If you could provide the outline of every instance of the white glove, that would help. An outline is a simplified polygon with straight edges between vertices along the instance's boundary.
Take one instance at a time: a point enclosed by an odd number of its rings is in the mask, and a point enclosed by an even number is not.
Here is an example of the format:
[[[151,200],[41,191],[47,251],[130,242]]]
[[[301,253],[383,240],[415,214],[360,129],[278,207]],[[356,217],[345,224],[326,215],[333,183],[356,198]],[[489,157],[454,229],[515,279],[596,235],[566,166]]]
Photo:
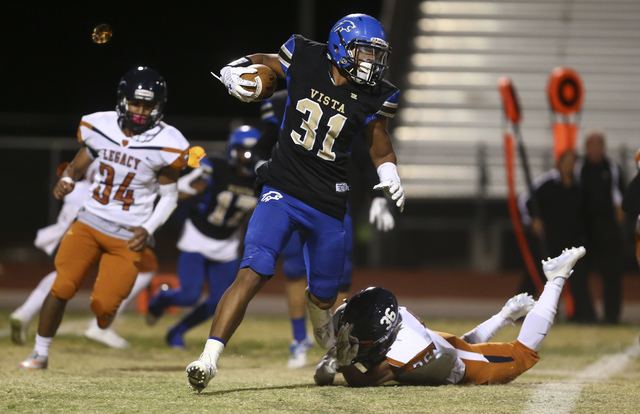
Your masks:
[[[384,190],[387,195],[393,200],[401,212],[403,212],[405,200],[405,193],[404,189],[399,181],[398,182],[389,180],[387,180],[373,187],[374,190]]]
[[[399,176],[398,177],[397,166],[391,162],[385,162],[376,169],[380,180],[380,184],[373,186],[374,190],[384,190],[387,195],[394,201],[401,212],[403,212],[405,200],[405,191],[401,184]]]
[[[243,88],[243,86],[252,87],[257,87],[257,82],[246,80],[241,78],[241,75],[249,73],[252,74],[257,73],[257,69],[249,67],[238,67],[226,66],[221,69],[220,74],[221,75],[218,79],[224,84],[230,94],[243,102],[251,102],[254,98],[254,93]]]
[[[322,386],[329,385],[333,384],[335,376],[337,372],[336,362],[335,355],[335,347],[325,355],[321,361],[317,366],[314,375],[314,380],[317,385]]]
[[[386,232],[393,229],[395,225],[395,221],[390,211],[388,206],[387,201],[384,197],[377,197],[372,200],[369,213],[369,220],[371,224],[376,224],[377,230]]]
[[[336,364],[339,367],[351,365],[353,360],[357,355],[359,347],[357,343],[352,345],[349,340],[350,334],[354,326],[348,323],[341,327],[336,338],[335,352]]]

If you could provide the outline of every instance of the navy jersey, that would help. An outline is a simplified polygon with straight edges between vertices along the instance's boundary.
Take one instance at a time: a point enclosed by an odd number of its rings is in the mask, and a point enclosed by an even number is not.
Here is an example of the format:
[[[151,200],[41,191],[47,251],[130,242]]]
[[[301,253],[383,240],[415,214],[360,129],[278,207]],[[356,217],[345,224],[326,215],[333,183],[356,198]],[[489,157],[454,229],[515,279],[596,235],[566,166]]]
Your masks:
[[[261,105],[261,119],[265,126],[258,142],[253,148],[253,152],[256,153],[259,159],[266,160],[270,158],[272,150],[276,145],[285,110],[288,94],[286,90],[281,90],[274,93],[272,97],[264,101]],[[379,183],[379,180],[376,169],[371,159],[363,130],[353,138],[350,153],[350,158],[354,163],[361,176],[371,198],[380,197],[384,197],[384,192],[381,190],[374,190],[373,187]]]
[[[209,177],[205,177],[209,186],[202,195],[197,205],[192,211],[189,217],[197,229],[206,236],[221,240],[228,238],[242,225],[253,210],[257,203],[257,196],[254,189],[254,178],[238,176],[234,167],[230,165],[227,159],[220,156],[211,156],[201,161],[201,166],[211,168]]]
[[[271,153],[277,142],[278,137],[283,118],[288,95],[286,90],[279,90],[270,97],[262,102],[260,109],[261,119],[264,126],[259,140],[253,148],[252,152],[256,154],[259,159],[263,160],[267,160],[271,157]]]
[[[258,169],[258,184],[266,184],[290,195],[318,210],[335,218],[342,219],[346,211],[346,193],[348,189],[346,163],[354,136],[360,132],[369,121],[378,118],[392,118],[397,111],[398,91],[391,83],[384,81],[373,87],[349,83],[338,86],[334,85],[331,64],[327,56],[327,44],[314,42],[295,34],[280,49],[279,58],[287,79],[288,99],[278,141],[269,161]]]

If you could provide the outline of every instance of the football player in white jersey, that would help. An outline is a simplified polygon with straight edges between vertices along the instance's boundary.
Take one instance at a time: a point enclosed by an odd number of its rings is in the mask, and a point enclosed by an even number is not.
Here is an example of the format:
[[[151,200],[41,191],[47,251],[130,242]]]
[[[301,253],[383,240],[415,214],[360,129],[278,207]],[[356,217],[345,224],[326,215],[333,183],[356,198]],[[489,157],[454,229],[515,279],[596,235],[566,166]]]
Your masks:
[[[520,294],[509,300],[500,312],[461,337],[428,329],[420,319],[404,307],[399,307],[393,294],[384,288],[372,287],[359,292],[335,312],[334,321],[337,328],[336,344],[325,356],[316,369],[314,380],[319,385],[332,385],[336,372],[342,373],[348,385],[357,387],[380,385],[390,380],[423,385],[466,384],[497,384],[510,382],[539,362],[538,351],[553,323],[562,287],[572,272],[573,266],[586,252],[584,247],[565,249],[560,256],[543,262],[543,269],[548,281],[538,301],[526,294]],[[526,315],[516,341],[487,343],[500,329]],[[356,367],[355,363],[360,363],[366,368],[365,373]]]
[[[84,178],[76,183],[73,191],[64,197],[62,207],[57,218],[56,223],[38,230],[34,245],[51,256],[59,245],[60,241],[75,219],[84,202],[90,195],[90,189],[98,162],[94,161],[87,171]],[[57,275],[55,269],[43,278],[29,296],[25,302],[10,315],[11,333],[11,339],[14,344],[21,345],[26,342],[27,334],[30,321],[40,310],[43,302],[50,290]],[[157,258],[151,249],[147,248],[144,253],[140,270],[131,293],[121,304],[118,313],[122,311],[130,300],[147,287],[157,271]],[[123,338],[118,335],[112,327],[100,329],[95,318],[93,318],[84,332],[85,337],[113,348],[129,348],[130,344]],[[58,170],[61,175],[68,162],[61,165]]]
[[[57,275],[52,287],[42,306],[34,352],[18,366],[22,369],[43,369],[47,367],[49,348],[62,319],[67,301],[73,297],[91,267],[100,261],[98,274],[92,290],[91,309],[97,317],[98,327],[105,329],[111,324],[122,301],[132,290],[145,248],[154,231],[164,223],[176,206],[178,197],[177,180],[181,169],[187,164],[189,156],[189,143],[178,130],[162,122],[167,93],[165,81],[159,73],[149,67],[137,67],[125,73],[118,86],[118,100],[116,111],[99,112],[83,116],[78,131],[78,139],[83,145],[71,163],[67,166],[53,191],[55,197],[61,199],[73,190],[76,181],[80,180],[94,160],[99,163],[92,187],[92,196],[85,201],[75,221],[62,239],[55,260]]]

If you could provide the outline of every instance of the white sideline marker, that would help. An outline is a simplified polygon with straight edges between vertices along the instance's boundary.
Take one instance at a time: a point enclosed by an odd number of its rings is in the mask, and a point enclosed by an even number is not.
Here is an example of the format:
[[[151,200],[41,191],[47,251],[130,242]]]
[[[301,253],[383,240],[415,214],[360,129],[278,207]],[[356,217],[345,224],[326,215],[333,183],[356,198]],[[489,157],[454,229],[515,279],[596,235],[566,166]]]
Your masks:
[[[548,382],[537,387],[529,398],[529,402],[523,409],[522,413],[533,414],[542,413],[546,414],[551,413],[557,414],[570,413],[574,408],[576,401],[579,397],[585,384],[602,382],[615,375],[623,371],[629,363],[631,358],[640,356],[640,348],[637,344],[628,348],[623,352],[616,354],[606,355],[587,367],[576,375],[559,382]]]

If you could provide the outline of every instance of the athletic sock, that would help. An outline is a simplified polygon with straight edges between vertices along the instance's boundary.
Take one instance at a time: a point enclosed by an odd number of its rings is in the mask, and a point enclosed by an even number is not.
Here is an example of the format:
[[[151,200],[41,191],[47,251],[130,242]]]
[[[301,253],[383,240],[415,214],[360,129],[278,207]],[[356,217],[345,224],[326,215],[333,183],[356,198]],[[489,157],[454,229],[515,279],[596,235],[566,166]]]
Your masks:
[[[53,337],[43,337],[38,334],[36,334],[34,351],[35,350],[39,356],[47,356],[48,358],[49,353],[49,349],[53,339]]]
[[[463,340],[470,344],[475,344],[488,342],[498,331],[512,323],[510,321],[497,314],[496,314],[469,332],[462,336]]]
[[[299,343],[305,340],[307,336],[306,327],[306,317],[304,316],[300,318],[291,318],[291,321],[293,333],[293,339]]]
[[[218,338],[213,338],[211,337],[207,339],[204,350],[199,359],[199,360],[209,362],[217,368],[217,363],[220,356],[224,349],[226,344],[222,340]]]
[[[555,278],[553,281],[547,282],[541,295],[534,307],[525,318],[517,340],[530,349],[537,351],[548,333],[554,321],[561,292],[565,282],[565,278]]]

